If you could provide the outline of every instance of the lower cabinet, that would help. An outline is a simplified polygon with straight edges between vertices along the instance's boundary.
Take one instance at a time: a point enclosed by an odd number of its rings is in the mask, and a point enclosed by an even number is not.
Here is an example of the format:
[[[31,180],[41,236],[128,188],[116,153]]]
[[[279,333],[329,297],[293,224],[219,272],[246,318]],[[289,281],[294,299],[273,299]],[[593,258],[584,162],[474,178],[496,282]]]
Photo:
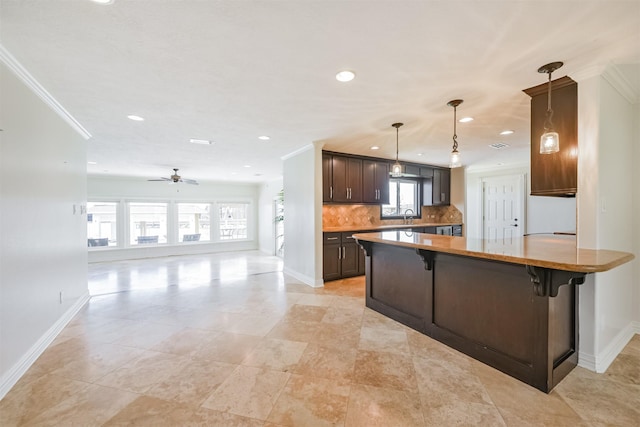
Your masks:
[[[327,281],[360,275],[364,275],[364,268],[365,258],[363,249],[360,247],[352,236],[356,232],[335,233],[323,233],[323,279]]]

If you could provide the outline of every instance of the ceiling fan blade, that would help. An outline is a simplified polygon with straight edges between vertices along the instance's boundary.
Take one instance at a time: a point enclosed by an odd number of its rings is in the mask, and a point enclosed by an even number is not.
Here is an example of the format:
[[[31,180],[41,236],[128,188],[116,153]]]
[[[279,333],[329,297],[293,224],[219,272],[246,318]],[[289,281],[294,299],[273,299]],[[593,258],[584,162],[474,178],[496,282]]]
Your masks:
[[[147,181],[170,181],[170,179],[169,178],[161,177],[163,178],[155,179],[150,179]]]
[[[181,181],[187,184],[195,185],[199,185],[197,181],[190,179],[182,179]]]

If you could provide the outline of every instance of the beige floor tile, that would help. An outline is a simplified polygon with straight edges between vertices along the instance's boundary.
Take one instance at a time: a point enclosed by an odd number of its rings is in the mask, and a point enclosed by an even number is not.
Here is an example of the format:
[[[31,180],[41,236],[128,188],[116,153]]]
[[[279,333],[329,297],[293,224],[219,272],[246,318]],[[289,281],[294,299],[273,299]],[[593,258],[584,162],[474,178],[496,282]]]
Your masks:
[[[495,406],[500,410],[504,409],[518,411],[522,418],[535,420],[539,412],[539,408],[545,408],[545,412],[551,416],[556,416],[566,418],[577,418],[577,414],[559,395],[556,390],[548,394],[544,393],[489,366],[474,361],[472,365],[473,371],[483,384]],[[526,406],[522,402],[527,402]]]
[[[117,339],[112,343],[119,345],[144,349],[150,349],[167,338],[183,329],[183,326],[179,325],[171,325],[149,322],[137,322],[136,325],[128,329],[125,335],[118,339]]]
[[[154,346],[150,349],[155,351],[183,355],[187,355],[195,353],[203,347],[217,333],[213,331],[190,328],[185,328],[171,335]]]
[[[357,383],[383,388],[399,390],[417,394],[418,392],[417,380],[412,360],[410,356],[385,352],[380,352],[359,350],[356,358],[353,381]]]
[[[82,381],[93,382],[129,362],[142,354],[144,350],[110,344],[104,344],[100,343],[89,347],[83,353],[79,353],[72,359],[59,368],[50,372],[54,374]]]
[[[640,385],[640,354],[637,354],[630,352],[619,354],[617,358],[612,363],[607,370],[604,375],[612,380],[626,384],[633,385]]]
[[[367,327],[362,327],[360,337],[358,348],[362,350],[366,350],[388,352],[410,355],[410,349],[405,331],[381,329],[375,329]]]
[[[295,320],[293,321],[282,320],[276,324],[266,337],[266,338],[279,339],[302,342],[312,342],[324,327],[320,322],[300,321]]]
[[[131,361],[125,365],[107,374],[94,382],[100,385],[141,394],[176,371],[182,361],[180,357],[176,355],[151,351],[145,351],[141,356]]]
[[[192,353],[193,357],[227,363],[236,364],[240,364],[264,339],[258,336],[245,335],[223,332],[217,332]]]
[[[350,328],[360,328],[362,324],[362,320],[364,311],[363,307],[357,309],[336,307],[328,307],[326,313],[321,320],[322,323],[336,324]]]
[[[290,378],[268,417],[268,421],[285,426],[312,426],[316,427],[342,425],[345,419],[350,391],[350,383],[346,381],[338,381],[298,375],[293,374]]]
[[[528,413],[524,413],[519,410],[508,408],[500,408],[500,414],[507,426],[512,427],[528,426],[535,427],[600,427],[596,424],[582,419],[577,415],[569,417],[560,416],[555,414],[548,413],[543,410],[538,412],[537,416],[532,418]],[[611,424],[607,427],[613,427]]]
[[[239,366],[208,398],[202,405],[206,408],[262,420],[266,420],[291,374],[264,369],[244,366]]]
[[[298,299],[297,304],[305,305],[320,306],[326,306],[326,307],[334,305],[334,304],[338,297],[331,295],[311,294],[307,294]]]
[[[237,365],[213,361],[196,359],[181,356],[177,363],[176,369],[170,374],[154,384],[145,394],[157,398],[179,402],[196,406],[200,406],[207,397],[221,384],[230,376],[232,372],[236,369]]]
[[[360,338],[360,328],[344,324],[344,325],[328,323],[320,323],[320,326],[315,335],[310,338],[310,342],[326,347],[330,347],[339,350],[343,350],[357,348]]]
[[[356,384],[352,384],[349,404],[344,427],[420,427],[425,426],[419,394]]]
[[[605,375],[597,374],[582,368],[577,367],[555,387],[552,393],[560,396],[583,419],[590,422],[598,422],[610,425],[621,426],[638,426],[640,419],[640,386],[622,383],[615,381],[609,381]]]
[[[340,380],[352,380],[357,354],[357,349],[353,348],[349,349],[338,349],[327,347],[323,347],[317,344],[309,344],[300,360],[293,370],[297,374],[322,378]]]
[[[35,426],[83,426],[100,425],[104,423],[137,398],[137,394],[124,391],[96,385],[90,385],[80,393],[76,393],[61,402],[55,406],[43,412],[37,417],[32,420],[29,424]]]
[[[257,367],[286,372],[292,370],[297,365],[305,350],[308,344],[301,342],[291,341],[276,339],[265,339],[240,363],[243,365]]]
[[[286,313],[283,319],[285,321],[306,321],[317,322],[321,321],[327,312],[329,307],[326,307],[311,305],[294,304]]]
[[[425,421],[425,425],[429,427],[452,426],[489,426],[494,427],[507,426],[502,416],[495,406],[491,404],[474,403],[453,400],[445,404],[441,399],[439,403],[432,402],[429,397],[421,396],[423,404],[423,413]],[[530,425],[524,422],[520,424],[511,424],[514,426],[522,427]]]
[[[410,328],[403,325],[398,322],[372,310],[368,308],[365,308],[362,322],[362,326],[375,329],[383,329],[401,331],[405,331]]]
[[[0,425],[6,426],[15,425],[20,425],[28,422],[43,412],[55,406],[73,395],[81,392],[89,387],[89,383],[74,380],[49,374],[45,375],[31,381],[17,384],[5,398],[0,401]]]

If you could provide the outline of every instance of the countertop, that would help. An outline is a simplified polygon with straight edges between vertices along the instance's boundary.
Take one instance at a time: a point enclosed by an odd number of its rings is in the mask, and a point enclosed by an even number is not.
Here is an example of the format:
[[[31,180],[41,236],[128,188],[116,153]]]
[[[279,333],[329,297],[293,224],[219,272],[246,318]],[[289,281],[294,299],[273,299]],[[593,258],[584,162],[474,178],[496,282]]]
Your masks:
[[[461,222],[455,222],[447,223],[439,222],[437,223],[424,223],[402,224],[370,226],[347,226],[325,227],[323,228],[323,232],[342,232],[365,231],[383,230],[411,228],[426,227],[444,226],[455,225],[461,225]]]
[[[367,241],[405,247],[493,260],[560,270],[588,273],[606,271],[630,261],[634,259],[634,255],[630,253],[603,249],[586,249],[576,248],[576,236],[546,235],[532,235],[525,237],[513,239],[511,243],[496,243],[485,240],[402,231],[384,231],[372,233],[360,233],[353,236],[360,241]]]

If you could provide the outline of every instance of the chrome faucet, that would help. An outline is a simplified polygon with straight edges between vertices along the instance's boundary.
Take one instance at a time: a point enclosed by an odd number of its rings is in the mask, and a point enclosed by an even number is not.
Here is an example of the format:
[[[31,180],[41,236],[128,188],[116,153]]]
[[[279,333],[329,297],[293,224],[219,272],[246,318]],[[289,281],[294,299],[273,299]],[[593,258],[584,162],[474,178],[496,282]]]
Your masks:
[[[415,215],[415,212],[410,208],[409,208],[405,210],[403,217],[404,218],[403,221],[404,224],[411,224],[413,223],[413,219],[411,216],[408,221],[407,219],[407,215],[409,211],[410,211],[412,215]]]

